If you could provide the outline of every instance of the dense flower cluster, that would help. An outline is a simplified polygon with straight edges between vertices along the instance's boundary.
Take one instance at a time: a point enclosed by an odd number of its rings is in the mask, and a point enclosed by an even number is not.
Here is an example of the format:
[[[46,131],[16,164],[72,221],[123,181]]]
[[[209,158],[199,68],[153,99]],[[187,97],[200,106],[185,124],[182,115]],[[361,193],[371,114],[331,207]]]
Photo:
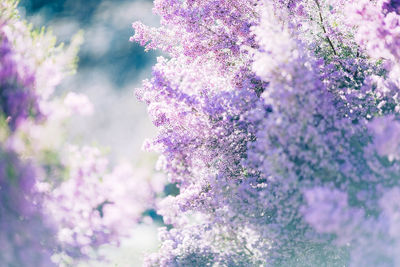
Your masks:
[[[75,69],[77,48],[81,41],[79,35],[71,41],[69,46],[57,45],[54,37],[45,30],[37,31],[20,19],[16,9],[17,1],[6,0],[0,2],[0,248],[0,266],[55,266],[65,264],[73,265],[75,260],[86,259],[93,254],[93,250],[104,244],[118,244],[121,238],[129,234],[132,227],[141,221],[143,213],[152,206],[154,195],[163,189],[158,185],[150,182],[149,175],[133,168],[129,163],[110,168],[104,155],[97,148],[85,146],[81,148],[74,145],[65,144],[65,122],[72,115],[91,115],[95,110],[87,97],[81,94],[69,92],[64,95],[56,91],[61,81]]]
[[[42,203],[42,195],[35,185],[38,174],[34,167],[28,162],[22,162],[14,152],[2,147],[0,157],[1,161],[0,166],[0,227],[1,231],[0,238],[0,242],[2,249],[0,255],[0,261],[5,266],[24,266],[27,262],[33,266],[52,266],[50,258],[55,251],[56,245],[55,241],[52,237],[55,233],[52,222],[47,219],[44,213]]]
[[[400,266],[399,213],[400,215],[399,112],[400,64],[399,60],[400,6],[399,1],[337,0],[261,0],[257,1],[227,0],[154,0],[154,10],[161,18],[161,28],[149,28],[138,22],[134,22],[135,35],[130,39],[145,45],[147,49],[162,49],[168,56],[158,58],[152,78],[143,82],[143,87],[137,91],[139,98],[147,104],[150,116],[159,130],[158,137],[145,143],[145,148],[160,152],[159,166],[179,189],[179,195],[168,196],[157,203],[158,212],[172,229],[160,231],[161,250],[147,258],[147,266]]]
[[[145,180],[131,179],[139,174],[128,163],[117,166],[111,173],[107,167],[108,163],[97,148],[89,147],[80,148],[71,145],[67,154],[68,158],[65,164],[68,168],[69,175],[67,180],[53,190],[46,202],[46,206],[60,230],[58,232],[58,239],[63,247],[63,251],[74,257],[89,253],[91,249],[104,244],[118,243],[120,237],[127,235],[134,224],[139,222],[143,213],[149,206],[157,189]]]

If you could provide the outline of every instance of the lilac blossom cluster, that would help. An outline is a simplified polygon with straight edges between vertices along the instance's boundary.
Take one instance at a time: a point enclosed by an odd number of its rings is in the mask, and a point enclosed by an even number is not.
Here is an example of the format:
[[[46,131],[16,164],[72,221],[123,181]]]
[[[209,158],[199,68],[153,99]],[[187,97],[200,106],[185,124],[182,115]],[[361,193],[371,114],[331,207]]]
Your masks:
[[[127,163],[116,166],[113,170],[109,171],[107,160],[96,147],[87,147],[79,148],[75,146],[70,146],[64,163],[68,168],[68,179],[52,190],[45,202],[46,209],[52,216],[58,228],[57,238],[62,247],[62,251],[72,258],[78,258],[83,255],[88,255],[93,249],[103,244],[118,245],[120,238],[128,235],[133,226],[141,221],[143,212],[150,208],[155,194],[160,190],[158,186],[145,180],[133,179],[133,177],[145,174],[133,169],[131,165]]]
[[[162,190],[162,184],[150,182],[150,174],[134,168],[130,163],[124,163],[113,167],[109,165],[105,156],[98,148],[65,144],[65,122],[72,115],[91,115],[95,110],[86,95],[70,92],[63,95],[55,90],[65,77],[73,72],[76,66],[76,53],[81,40],[80,34],[71,41],[69,46],[57,45],[51,33],[44,30],[35,30],[19,17],[16,7],[18,1],[6,0],[0,2],[0,248],[0,266],[56,266],[73,265],[94,255],[93,251],[105,244],[118,244],[121,238],[128,235],[133,226],[141,222],[145,211],[152,208],[154,196]]]
[[[154,12],[161,17],[161,27],[150,28],[138,22],[133,23],[135,34],[130,38],[150,49],[160,49],[166,53],[153,68],[153,78],[143,81],[143,87],[137,91],[138,97],[147,104],[150,117],[159,130],[158,137],[145,142],[144,148],[160,153],[158,166],[179,189],[179,194],[163,198],[156,204],[158,212],[171,229],[160,229],[161,249],[148,257],[144,266],[400,266],[400,186],[399,113],[400,63],[399,59],[400,3],[394,0],[347,0],[154,0]]]
[[[56,245],[55,241],[52,237],[55,233],[52,223],[45,215],[42,203],[42,196],[40,191],[36,187],[37,177],[38,173],[34,166],[29,162],[22,162],[14,152],[1,147],[0,180],[0,198],[1,202],[0,207],[0,244],[2,248],[0,255],[0,260],[3,266],[23,266],[27,264],[31,264],[31,266],[52,266],[51,256],[55,251]]]
[[[12,49],[11,45],[4,31],[2,31],[0,54],[2,64],[1,75],[1,89],[2,87],[1,104],[2,112],[9,122],[11,128],[15,129],[19,122],[25,120],[28,116],[33,115],[31,116],[39,115],[39,111],[37,97],[34,91],[30,90],[34,82],[34,76],[30,74],[28,69],[15,61],[16,56]],[[18,70],[18,68],[22,68],[22,70]]]

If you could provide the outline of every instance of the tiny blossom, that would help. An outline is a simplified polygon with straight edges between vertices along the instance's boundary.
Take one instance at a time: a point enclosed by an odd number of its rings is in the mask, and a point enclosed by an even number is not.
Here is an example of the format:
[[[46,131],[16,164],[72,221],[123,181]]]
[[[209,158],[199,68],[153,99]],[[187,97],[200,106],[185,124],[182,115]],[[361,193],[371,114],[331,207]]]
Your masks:
[[[65,103],[66,107],[70,108],[72,112],[81,115],[92,115],[94,111],[93,105],[92,104],[86,95],[71,92],[69,93],[68,93],[64,100],[64,105]]]

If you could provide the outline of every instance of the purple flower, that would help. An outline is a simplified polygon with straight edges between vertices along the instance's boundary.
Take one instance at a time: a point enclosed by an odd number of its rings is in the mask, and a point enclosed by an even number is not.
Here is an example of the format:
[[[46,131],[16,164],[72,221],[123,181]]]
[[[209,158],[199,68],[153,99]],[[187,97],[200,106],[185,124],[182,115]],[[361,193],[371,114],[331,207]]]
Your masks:
[[[386,12],[388,13],[391,12],[395,12],[400,15],[400,1],[398,0],[385,0],[387,1],[383,1],[382,5],[382,9]]]
[[[52,254],[58,251],[57,244],[54,239],[55,227],[51,219],[48,218],[45,210],[42,205],[45,195],[38,190],[39,176],[35,168],[28,162],[21,162],[17,155],[12,151],[7,151],[2,147],[0,152],[0,244],[2,248],[0,254],[0,261],[7,266],[55,266],[51,259]]]
[[[33,117],[40,118],[41,114],[38,104],[38,97],[35,92],[34,85],[35,80],[33,75],[28,68],[24,67],[22,61],[21,63],[16,61],[16,57],[12,50],[12,48],[6,36],[1,33],[2,29],[0,28],[0,91],[0,104],[3,115],[9,122],[11,128],[14,130],[21,122],[29,117]],[[19,71],[22,67],[24,70],[24,76],[21,75]]]

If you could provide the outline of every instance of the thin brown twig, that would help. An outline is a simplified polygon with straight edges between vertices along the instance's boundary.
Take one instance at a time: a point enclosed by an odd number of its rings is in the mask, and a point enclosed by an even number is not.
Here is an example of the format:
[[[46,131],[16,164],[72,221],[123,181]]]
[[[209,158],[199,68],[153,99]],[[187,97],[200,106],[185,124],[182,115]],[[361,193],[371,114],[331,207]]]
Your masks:
[[[324,24],[324,20],[323,20],[321,8],[318,0],[314,0],[318,8],[319,16],[321,24],[322,29],[325,35],[326,39],[333,51],[334,55],[338,55],[337,54],[336,50],[332,42],[327,34],[326,28],[325,28]]]

